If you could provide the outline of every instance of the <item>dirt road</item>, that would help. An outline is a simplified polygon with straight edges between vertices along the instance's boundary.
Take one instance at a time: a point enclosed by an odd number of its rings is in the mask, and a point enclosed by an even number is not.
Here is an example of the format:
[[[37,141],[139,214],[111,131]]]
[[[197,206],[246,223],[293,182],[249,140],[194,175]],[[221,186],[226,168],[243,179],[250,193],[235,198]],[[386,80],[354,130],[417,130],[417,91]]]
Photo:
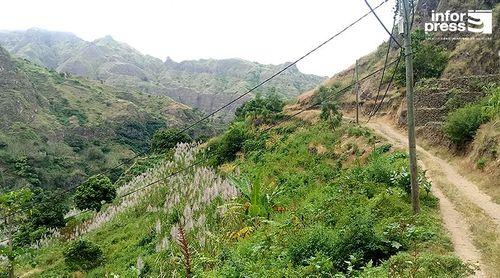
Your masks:
[[[471,203],[475,204],[484,211],[485,215],[489,216],[496,225],[500,228],[500,206],[492,201],[491,197],[480,191],[478,187],[459,174],[457,170],[447,162],[417,145],[419,163],[423,168],[428,170],[427,173],[431,180],[439,178],[449,184],[453,185],[458,191],[469,199]],[[440,201],[441,214],[445,228],[449,231],[456,253],[462,260],[472,262],[477,262],[481,270],[476,273],[475,277],[486,277],[484,270],[484,265],[481,261],[481,254],[474,245],[469,226],[462,214],[456,210],[452,202],[444,195],[439,187],[433,182],[432,192]],[[369,123],[367,126],[396,146],[406,148],[407,144],[407,135],[384,122],[380,121]]]

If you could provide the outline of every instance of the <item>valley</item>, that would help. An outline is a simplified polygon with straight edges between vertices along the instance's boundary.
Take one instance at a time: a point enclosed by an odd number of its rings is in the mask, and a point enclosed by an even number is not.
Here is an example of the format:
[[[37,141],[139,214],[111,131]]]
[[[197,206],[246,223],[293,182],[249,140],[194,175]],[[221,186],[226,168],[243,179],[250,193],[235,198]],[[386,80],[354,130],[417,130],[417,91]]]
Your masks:
[[[0,277],[386,277],[500,277],[500,33],[497,27],[500,17],[500,5],[495,1],[422,0],[405,2],[415,14],[404,19],[408,32],[399,34],[397,27],[402,7],[395,5],[393,32],[386,28],[388,39],[370,53],[358,58],[352,65],[328,78],[300,72],[296,65],[334,39],[342,40],[360,22],[381,14],[386,1],[372,7],[368,1],[358,16],[297,60],[272,66],[240,59],[162,60],[142,53],[132,47],[107,36],[87,42],[73,34],[33,28],[22,31],[0,31],[0,194],[1,243]],[[492,12],[493,34],[472,33],[454,40],[440,40],[445,33],[426,32],[421,28],[431,14],[452,9],[479,9]],[[415,124],[417,167],[412,175],[408,132],[413,115]],[[403,56],[402,40],[411,41],[411,55]],[[409,108],[414,94],[414,115]]]

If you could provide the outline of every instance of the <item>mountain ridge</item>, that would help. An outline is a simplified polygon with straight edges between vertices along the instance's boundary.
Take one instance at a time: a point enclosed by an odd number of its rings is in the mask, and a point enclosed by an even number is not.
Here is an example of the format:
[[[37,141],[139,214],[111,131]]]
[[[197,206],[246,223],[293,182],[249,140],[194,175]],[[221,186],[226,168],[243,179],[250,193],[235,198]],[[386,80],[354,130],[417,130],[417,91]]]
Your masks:
[[[39,29],[29,29],[25,31],[0,32],[0,43],[15,56],[21,57],[60,72],[64,72],[98,80],[118,88],[135,90],[145,93],[159,95],[166,95],[177,101],[209,113],[231,100],[236,96],[253,87],[281,69],[290,64],[290,62],[277,65],[262,64],[245,60],[240,58],[187,60],[175,63],[170,57],[164,60],[144,54],[125,43],[117,41],[112,36],[107,36],[88,42],[70,33],[48,31]],[[326,78],[310,74],[303,74],[296,66],[292,66],[284,73],[272,80],[256,93],[275,92],[285,98],[292,98],[304,91],[313,88]],[[230,117],[236,108],[252,96],[241,99],[229,107],[225,117]]]

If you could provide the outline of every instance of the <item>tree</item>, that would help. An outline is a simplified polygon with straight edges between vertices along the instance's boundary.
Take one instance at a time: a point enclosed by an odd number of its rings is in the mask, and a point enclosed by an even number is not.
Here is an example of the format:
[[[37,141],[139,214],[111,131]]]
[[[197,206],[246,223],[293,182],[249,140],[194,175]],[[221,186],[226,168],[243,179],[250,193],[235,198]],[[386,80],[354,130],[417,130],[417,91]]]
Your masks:
[[[13,241],[13,237],[15,232],[22,223],[26,220],[29,213],[25,205],[32,200],[32,192],[28,189],[21,189],[19,190],[7,192],[0,195],[0,215],[2,218],[2,230],[4,235],[7,239],[7,249],[2,248],[2,254],[8,258],[9,264],[8,268],[9,278],[14,278],[14,263],[16,255],[19,253],[19,249],[14,246]]]
[[[153,136],[151,143],[151,150],[156,153],[162,153],[170,149],[174,148],[177,144],[182,142],[187,143],[192,142],[192,138],[187,134],[176,129],[168,128],[170,129],[162,129],[157,131]]]
[[[321,119],[325,121],[333,128],[340,126],[342,118],[342,115],[338,108],[338,107],[335,101],[324,101],[322,105],[322,110],[320,116]]]
[[[250,116],[255,123],[257,119],[262,119],[257,122],[264,123],[269,123],[275,120],[280,117],[284,106],[284,102],[278,94],[271,92],[263,98],[260,93],[256,95],[255,99],[246,102],[241,106],[236,109],[235,115],[237,120],[243,120]]]
[[[430,40],[427,40],[427,36],[423,30],[417,30],[412,33],[413,61],[415,82],[425,78],[436,78],[440,77],[447,64],[449,57],[446,49],[436,44]],[[401,85],[404,85],[406,81],[406,67],[397,67],[395,75],[395,82]]]
[[[116,190],[113,185],[110,179],[103,175],[95,175],[90,178],[79,187],[76,191],[74,198],[75,204],[78,209],[83,210],[88,209],[98,211],[100,210],[103,202],[107,203],[112,201],[116,196]]]
[[[215,138],[208,143],[208,152],[212,165],[217,166],[227,162],[232,161],[236,158],[237,153],[242,150],[244,142],[249,138],[248,131],[244,122],[234,122],[226,132],[221,136]]]
[[[27,220],[19,228],[14,239],[15,245],[22,246],[28,245],[39,239],[51,228],[56,228],[65,226],[66,222],[64,216],[69,211],[69,207],[67,203],[67,196],[60,190],[46,190],[39,188],[35,188],[33,191],[31,210]]]

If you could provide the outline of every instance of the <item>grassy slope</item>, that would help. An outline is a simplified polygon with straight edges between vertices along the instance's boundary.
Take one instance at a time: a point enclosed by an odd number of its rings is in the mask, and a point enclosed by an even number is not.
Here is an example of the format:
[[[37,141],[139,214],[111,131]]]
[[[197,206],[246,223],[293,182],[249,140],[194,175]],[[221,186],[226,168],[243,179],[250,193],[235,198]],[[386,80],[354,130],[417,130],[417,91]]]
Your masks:
[[[202,244],[196,231],[189,234],[194,271],[202,277],[300,277],[332,271],[332,263],[343,265],[346,259],[359,268],[360,253],[350,253],[344,250],[366,250],[372,244],[382,248],[387,256],[398,254],[379,266],[368,266],[364,271],[341,269],[355,275],[386,277],[388,272],[406,275],[417,269],[420,276],[456,276],[460,269],[458,261],[451,257],[453,247],[441,228],[436,198],[422,192],[423,212],[417,216],[412,216],[408,195],[398,188],[389,185],[388,176],[392,170],[397,171],[406,161],[404,154],[379,151],[371,153],[382,144],[367,130],[347,125],[335,131],[322,124],[312,126],[297,122],[288,122],[272,132],[266,141],[264,150],[247,153],[235,162],[221,167],[221,175],[245,176],[252,185],[260,184],[263,193],[274,196],[266,217],[253,217],[244,212],[248,201],[243,197],[223,203],[219,200],[205,208],[207,223],[203,233],[206,244]],[[113,273],[125,277],[135,277],[138,257],[148,266],[146,276],[183,277],[182,260],[178,247],[170,237],[171,212],[153,212],[147,207],[164,206],[166,185],[162,185],[137,205],[84,236],[102,247],[107,258],[106,264],[89,272],[88,277],[100,277]],[[29,273],[37,277],[63,277],[72,275],[65,265],[61,254],[66,243],[57,242],[20,258],[20,273]],[[155,247],[165,237],[170,239],[168,247],[158,252]],[[158,168],[151,172],[154,179],[162,175]],[[302,253],[309,260],[293,263]],[[236,175],[236,164],[242,173]],[[345,254],[359,257],[349,259]],[[162,228],[157,232],[158,220]],[[224,207],[225,213],[218,213]]]

